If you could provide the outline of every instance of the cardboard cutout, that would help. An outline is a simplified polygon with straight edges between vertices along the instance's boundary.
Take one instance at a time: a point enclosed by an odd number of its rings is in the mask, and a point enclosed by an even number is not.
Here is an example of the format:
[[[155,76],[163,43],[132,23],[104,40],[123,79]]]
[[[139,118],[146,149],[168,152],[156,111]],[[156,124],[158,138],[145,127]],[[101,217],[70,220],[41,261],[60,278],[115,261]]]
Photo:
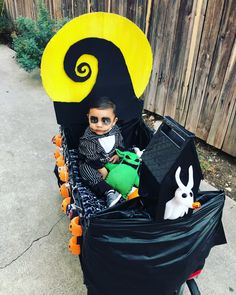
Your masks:
[[[107,96],[111,98],[117,106],[118,116],[120,120],[127,120],[128,115],[130,119],[137,117],[142,112],[142,103],[138,99],[143,93],[149,80],[152,67],[152,54],[150,45],[144,33],[131,21],[121,16],[115,14],[100,12],[82,15],[65,24],[54,36],[47,45],[42,58],[41,67],[41,74],[44,87],[49,96],[54,102],[58,123],[63,125],[83,123],[87,122],[86,115],[89,105],[92,100],[102,96]]]
[[[53,101],[68,102],[80,102],[89,94],[95,83],[100,67],[104,67],[104,63],[108,66],[112,64],[119,66],[118,56],[114,55],[115,60],[110,59],[114,53],[109,53],[112,47],[123,57],[124,66],[126,66],[130,77],[135,96],[140,97],[144,91],[148,82],[150,76],[152,65],[152,55],[150,45],[143,32],[132,22],[126,18],[112,13],[97,12],[83,15],[73,19],[61,28],[50,41],[45,49],[42,59],[41,68],[41,73],[44,87],[50,97]],[[113,76],[115,73],[115,69],[106,74]],[[121,75],[115,84],[121,84],[119,80],[123,78]]]

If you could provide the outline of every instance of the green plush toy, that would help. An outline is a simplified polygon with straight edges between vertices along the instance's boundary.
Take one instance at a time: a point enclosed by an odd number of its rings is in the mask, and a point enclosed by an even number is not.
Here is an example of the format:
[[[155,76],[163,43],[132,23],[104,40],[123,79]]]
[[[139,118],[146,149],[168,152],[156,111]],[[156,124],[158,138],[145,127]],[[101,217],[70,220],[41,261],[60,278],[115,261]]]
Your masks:
[[[139,187],[139,179],[138,170],[140,163],[140,159],[138,155],[132,152],[126,151],[123,152],[117,149],[116,152],[117,154],[121,160],[121,162],[117,164],[109,163],[108,162],[105,166],[109,171],[106,181],[111,186],[120,193],[121,193],[124,198],[126,198],[128,194],[131,190],[133,186]]]

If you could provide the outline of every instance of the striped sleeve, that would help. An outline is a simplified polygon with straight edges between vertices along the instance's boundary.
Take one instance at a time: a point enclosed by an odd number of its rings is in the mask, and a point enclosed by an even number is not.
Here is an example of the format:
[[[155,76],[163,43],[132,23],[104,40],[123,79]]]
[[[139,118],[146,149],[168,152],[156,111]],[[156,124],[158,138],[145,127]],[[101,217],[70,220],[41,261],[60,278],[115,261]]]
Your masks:
[[[99,169],[103,167],[104,167],[104,163],[101,161],[100,160],[100,156],[101,148],[95,142],[87,140],[81,140],[79,146],[79,153],[88,165],[95,169]]]
[[[124,144],[123,137],[120,131],[117,133],[117,148],[123,151],[125,149]]]

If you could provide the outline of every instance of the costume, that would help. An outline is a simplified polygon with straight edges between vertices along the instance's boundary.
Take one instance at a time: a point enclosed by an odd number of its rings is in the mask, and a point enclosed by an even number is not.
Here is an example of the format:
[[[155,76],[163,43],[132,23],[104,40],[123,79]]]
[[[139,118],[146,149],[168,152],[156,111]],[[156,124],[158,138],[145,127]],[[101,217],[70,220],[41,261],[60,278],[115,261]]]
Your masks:
[[[199,194],[197,200],[203,200],[203,208],[191,214],[172,220],[156,220],[164,214],[166,202],[174,199],[177,187],[187,187],[189,193],[197,188],[199,179],[194,178],[194,188],[191,181],[185,182],[185,178],[192,179],[192,164],[195,177],[195,167],[201,167],[193,161],[192,136],[191,141],[186,138],[186,130],[182,130],[175,122],[166,122],[149,143],[150,134],[141,122],[142,112],[140,98],[148,82],[152,67],[152,58],[151,47],[144,33],[131,21],[113,13],[96,12],[82,15],[66,24],[48,43],[43,55],[41,65],[41,73],[44,87],[54,103],[58,123],[62,126],[63,151],[68,167],[64,167],[67,177],[57,177],[64,182],[68,181],[72,196],[64,199],[66,211],[73,216],[73,210],[79,215],[75,225],[79,230],[77,234],[72,232],[73,236],[68,247],[73,254],[79,255],[85,282],[90,295],[105,294],[174,294],[196,269],[199,265],[203,265],[212,245],[225,243],[225,239],[221,219],[225,195],[221,192],[204,192]],[[88,108],[99,96],[115,97],[116,114],[122,124],[122,132],[127,146],[137,146],[145,151],[142,157],[139,192],[140,197],[108,210],[104,203],[99,200],[85,187],[77,175],[78,167],[74,163],[78,156],[73,149],[79,145],[75,140],[80,138],[80,131],[87,119]],[[83,178],[88,176],[93,188],[102,183],[106,184],[98,173],[97,169],[103,167],[113,153],[116,145],[111,139],[109,145],[103,145],[109,135],[99,136],[87,131],[80,143],[80,171]],[[185,191],[181,197],[186,199]],[[71,144],[68,148],[68,138]],[[74,229],[71,223],[70,229]],[[179,210],[181,216],[183,211]]]
[[[90,187],[94,190],[100,195],[113,188],[103,180],[102,175],[98,171],[98,169],[103,168],[105,164],[109,162],[110,158],[114,155],[117,148],[122,149],[124,148],[123,142],[123,138],[117,125],[114,125],[112,129],[107,133],[102,135],[98,135],[91,131],[89,127],[86,129],[84,135],[81,137],[78,150],[79,152],[79,169],[81,176]]]

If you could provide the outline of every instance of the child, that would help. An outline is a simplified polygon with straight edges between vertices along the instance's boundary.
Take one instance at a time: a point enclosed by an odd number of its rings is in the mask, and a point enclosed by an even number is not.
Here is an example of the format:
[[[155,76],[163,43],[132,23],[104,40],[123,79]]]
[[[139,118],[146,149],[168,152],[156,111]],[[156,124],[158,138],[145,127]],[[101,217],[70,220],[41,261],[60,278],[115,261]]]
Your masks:
[[[114,151],[118,148],[123,150],[123,139],[119,129],[116,123],[118,119],[116,116],[116,105],[106,97],[102,97],[90,106],[88,114],[89,126],[85,131],[84,135],[81,137],[79,145],[79,160],[80,158],[79,168],[81,176],[96,194],[100,196],[102,195],[106,197],[107,206],[110,207],[116,204],[122,196],[104,181],[108,173],[105,164],[109,162],[114,163],[119,162],[119,158]]]

